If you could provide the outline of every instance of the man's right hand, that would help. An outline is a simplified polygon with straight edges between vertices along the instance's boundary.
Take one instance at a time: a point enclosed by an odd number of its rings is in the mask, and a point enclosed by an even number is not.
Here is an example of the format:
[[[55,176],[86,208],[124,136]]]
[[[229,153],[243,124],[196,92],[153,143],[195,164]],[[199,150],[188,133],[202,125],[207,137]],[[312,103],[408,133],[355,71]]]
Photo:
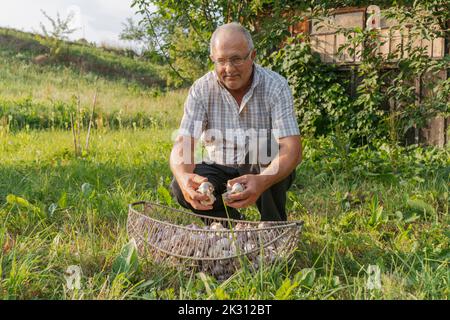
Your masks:
[[[212,210],[214,206],[206,206],[200,203],[200,201],[207,200],[209,199],[209,197],[196,191],[202,182],[208,182],[208,178],[192,173],[185,173],[181,178],[179,182],[179,186],[185,199],[194,209],[201,210]]]

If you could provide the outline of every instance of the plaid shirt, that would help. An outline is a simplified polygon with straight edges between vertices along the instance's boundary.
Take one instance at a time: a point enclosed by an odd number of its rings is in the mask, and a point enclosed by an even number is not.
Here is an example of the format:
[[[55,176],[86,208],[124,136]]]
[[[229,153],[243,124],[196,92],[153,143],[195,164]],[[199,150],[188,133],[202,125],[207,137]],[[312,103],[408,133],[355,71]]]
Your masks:
[[[190,89],[184,108],[184,113],[178,134],[200,139],[203,149],[201,161],[197,158],[196,163],[203,161],[230,166],[245,163],[267,165],[274,156],[272,154],[269,160],[261,158],[261,148],[265,148],[264,143],[273,144],[276,139],[300,134],[293,106],[293,97],[286,79],[274,72],[254,64],[252,85],[243,98],[240,107],[225,87],[219,82],[215,71],[209,72],[194,83]],[[249,154],[249,149],[259,149]],[[259,140],[251,140],[256,134]],[[263,143],[261,138],[267,139]]]

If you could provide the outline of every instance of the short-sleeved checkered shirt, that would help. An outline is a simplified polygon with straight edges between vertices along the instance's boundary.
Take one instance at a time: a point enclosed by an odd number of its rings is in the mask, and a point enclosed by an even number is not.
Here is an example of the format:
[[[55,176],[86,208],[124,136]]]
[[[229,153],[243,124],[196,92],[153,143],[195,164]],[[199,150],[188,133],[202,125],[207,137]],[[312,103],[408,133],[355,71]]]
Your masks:
[[[300,134],[293,106],[293,97],[286,79],[274,72],[254,64],[252,85],[243,98],[240,107],[229,92],[219,81],[215,71],[209,72],[194,83],[190,89],[184,108],[184,113],[178,134],[200,140],[204,150],[201,161],[211,162],[229,166],[245,163],[268,165],[277,152],[270,154],[274,143],[276,144],[276,139]],[[267,146],[272,144],[272,148]]]

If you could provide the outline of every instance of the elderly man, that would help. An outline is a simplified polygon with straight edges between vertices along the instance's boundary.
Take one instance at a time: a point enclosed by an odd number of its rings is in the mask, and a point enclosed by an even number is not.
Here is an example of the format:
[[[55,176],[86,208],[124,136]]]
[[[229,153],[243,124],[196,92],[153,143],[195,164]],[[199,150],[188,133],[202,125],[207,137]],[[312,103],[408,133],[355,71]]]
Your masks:
[[[277,73],[263,68],[254,62],[256,54],[250,33],[238,23],[230,23],[217,28],[210,40],[210,57],[215,66],[215,70],[208,73],[194,83],[190,89],[185,105],[180,127],[170,158],[170,166],[174,176],[171,186],[171,191],[181,205],[199,214],[220,217],[240,218],[239,208],[244,208],[256,203],[261,215],[261,220],[287,220],[285,207],[287,191],[295,177],[295,168],[301,162],[302,154],[300,134],[293,107],[293,99],[287,81]],[[216,201],[211,205],[207,205],[207,196],[196,191],[199,185],[206,180],[213,184]],[[221,196],[228,188],[238,182],[244,186],[244,191],[229,196],[225,206]],[[206,154],[200,162],[194,159],[194,149],[199,138],[202,142]]]

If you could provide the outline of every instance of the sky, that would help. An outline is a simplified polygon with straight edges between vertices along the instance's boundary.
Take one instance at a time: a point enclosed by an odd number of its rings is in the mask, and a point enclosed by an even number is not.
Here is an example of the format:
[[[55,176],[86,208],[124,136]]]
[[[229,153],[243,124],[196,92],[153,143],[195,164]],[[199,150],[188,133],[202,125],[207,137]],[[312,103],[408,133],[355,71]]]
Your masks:
[[[55,20],[58,12],[61,17],[67,17],[72,10],[75,14],[73,21],[71,26],[79,29],[68,37],[73,40],[84,38],[88,41],[97,43],[123,47],[135,47],[136,44],[128,41],[121,41],[118,36],[124,27],[123,25],[128,17],[133,17],[135,21],[138,21],[135,11],[131,6],[132,0],[0,0],[0,26],[13,28],[18,30],[41,33],[40,23],[42,22],[46,27],[50,27],[51,25],[48,19],[42,14],[41,10],[43,10]]]

